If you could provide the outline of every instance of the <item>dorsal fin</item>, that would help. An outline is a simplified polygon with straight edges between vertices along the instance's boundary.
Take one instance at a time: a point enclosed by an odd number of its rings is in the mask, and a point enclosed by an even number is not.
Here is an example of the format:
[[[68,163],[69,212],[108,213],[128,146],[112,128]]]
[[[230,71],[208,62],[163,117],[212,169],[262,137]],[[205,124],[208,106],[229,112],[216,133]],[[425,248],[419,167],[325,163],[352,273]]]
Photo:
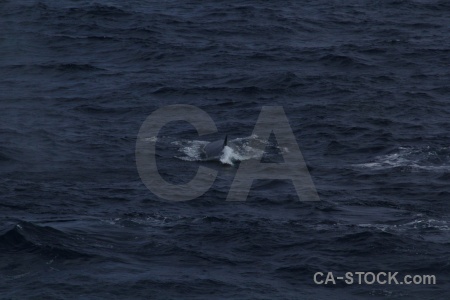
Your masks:
[[[226,135],[224,141],[223,146],[224,148],[227,144],[227,141],[228,135]]]

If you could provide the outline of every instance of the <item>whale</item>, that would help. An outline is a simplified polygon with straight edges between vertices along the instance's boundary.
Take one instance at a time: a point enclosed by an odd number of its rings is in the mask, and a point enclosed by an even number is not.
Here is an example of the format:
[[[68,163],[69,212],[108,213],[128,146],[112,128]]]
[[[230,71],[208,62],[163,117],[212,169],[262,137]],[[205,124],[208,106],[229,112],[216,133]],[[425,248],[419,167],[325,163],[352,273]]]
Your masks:
[[[220,159],[221,156],[223,152],[224,148],[227,144],[228,136],[226,135],[224,139],[218,140],[207,144],[203,147],[202,151],[205,156],[206,160],[213,160]]]

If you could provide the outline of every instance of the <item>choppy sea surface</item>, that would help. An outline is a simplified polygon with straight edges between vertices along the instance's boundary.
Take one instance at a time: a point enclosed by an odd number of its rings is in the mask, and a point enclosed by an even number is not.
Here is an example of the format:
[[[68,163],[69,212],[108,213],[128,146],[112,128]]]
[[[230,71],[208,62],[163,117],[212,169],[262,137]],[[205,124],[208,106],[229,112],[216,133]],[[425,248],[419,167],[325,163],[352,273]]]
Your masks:
[[[330,1],[126,1],[50,1],[0,0],[0,299],[450,299],[450,2],[442,0]],[[272,105],[283,106],[321,200],[317,202],[300,202],[290,181],[256,180],[246,202],[227,202],[226,197],[241,160],[255,159],[251,149],[245,148],[262,107]],[[213,187],[198,199],[182,202],[164,201],[148,190],[138,175],[135,159],[136,138],[143,122],[155,109],[174,104],[191,104],[207,112],[217,124],[218,134],[199,137],[193,127],[185,122],[171,122],[157,135],[158,165],[162,178],[173,183],[187,183],[201,165],[219,172]],[[313,280],[315,272],[334,272],[337,276],[357,271],[436,275],[436,285],[331,284],[318,286]],[[201,145],[227,135],[238,147],[228,150],[220,162],[205,162],[198,157]],[[264,154],[278,156],[276,143]]]

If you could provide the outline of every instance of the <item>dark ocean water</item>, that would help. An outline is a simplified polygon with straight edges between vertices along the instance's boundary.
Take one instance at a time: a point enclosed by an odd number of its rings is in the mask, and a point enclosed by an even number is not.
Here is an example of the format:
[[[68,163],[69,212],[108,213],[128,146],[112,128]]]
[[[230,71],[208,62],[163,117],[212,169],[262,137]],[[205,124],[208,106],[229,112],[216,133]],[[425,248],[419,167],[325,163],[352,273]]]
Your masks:
[[[428,299],[450,299],[450,2],[437,0],[335,1],[211,1],[40,1],[0,0],[0,299]],[[290,181],[256,180],[246,202],[224,201],[239,164],[197,161],[195,146],[228,135],[234,142],[249,139],[262,105],[283,106],[318,192],[321,202],[299,202]],[[199,138],[192,126],[184,122],[169,123],[158,135],[158,164],[162,176],[169,182],[189,182],[200,165],[219,171],[213,187],[200,198],[183,203],[160,200],[145,187],[138,174],[135,159],[136,137],[143,122],[155,109],[173,104],[191,104],[204,110],[215,120],[219,133]],[[316,285],[312,279],[316,271],[339,274],[361,271],[436,275],[437,285],[404,285],[356,284]]]

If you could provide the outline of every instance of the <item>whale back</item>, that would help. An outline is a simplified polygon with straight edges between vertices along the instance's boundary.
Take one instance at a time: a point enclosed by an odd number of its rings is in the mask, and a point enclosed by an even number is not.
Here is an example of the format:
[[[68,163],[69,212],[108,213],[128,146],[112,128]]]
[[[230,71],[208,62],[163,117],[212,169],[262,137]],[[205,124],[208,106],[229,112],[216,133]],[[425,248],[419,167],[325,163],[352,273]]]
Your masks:
[[[215,141],[208,144],[203,148],[203,151],[206,156],[207,159],[211,159],[218,158],[222,155],[222,152],[224,148],[227,144],[227,139],[228,141],[227,134],[224,139]]]

